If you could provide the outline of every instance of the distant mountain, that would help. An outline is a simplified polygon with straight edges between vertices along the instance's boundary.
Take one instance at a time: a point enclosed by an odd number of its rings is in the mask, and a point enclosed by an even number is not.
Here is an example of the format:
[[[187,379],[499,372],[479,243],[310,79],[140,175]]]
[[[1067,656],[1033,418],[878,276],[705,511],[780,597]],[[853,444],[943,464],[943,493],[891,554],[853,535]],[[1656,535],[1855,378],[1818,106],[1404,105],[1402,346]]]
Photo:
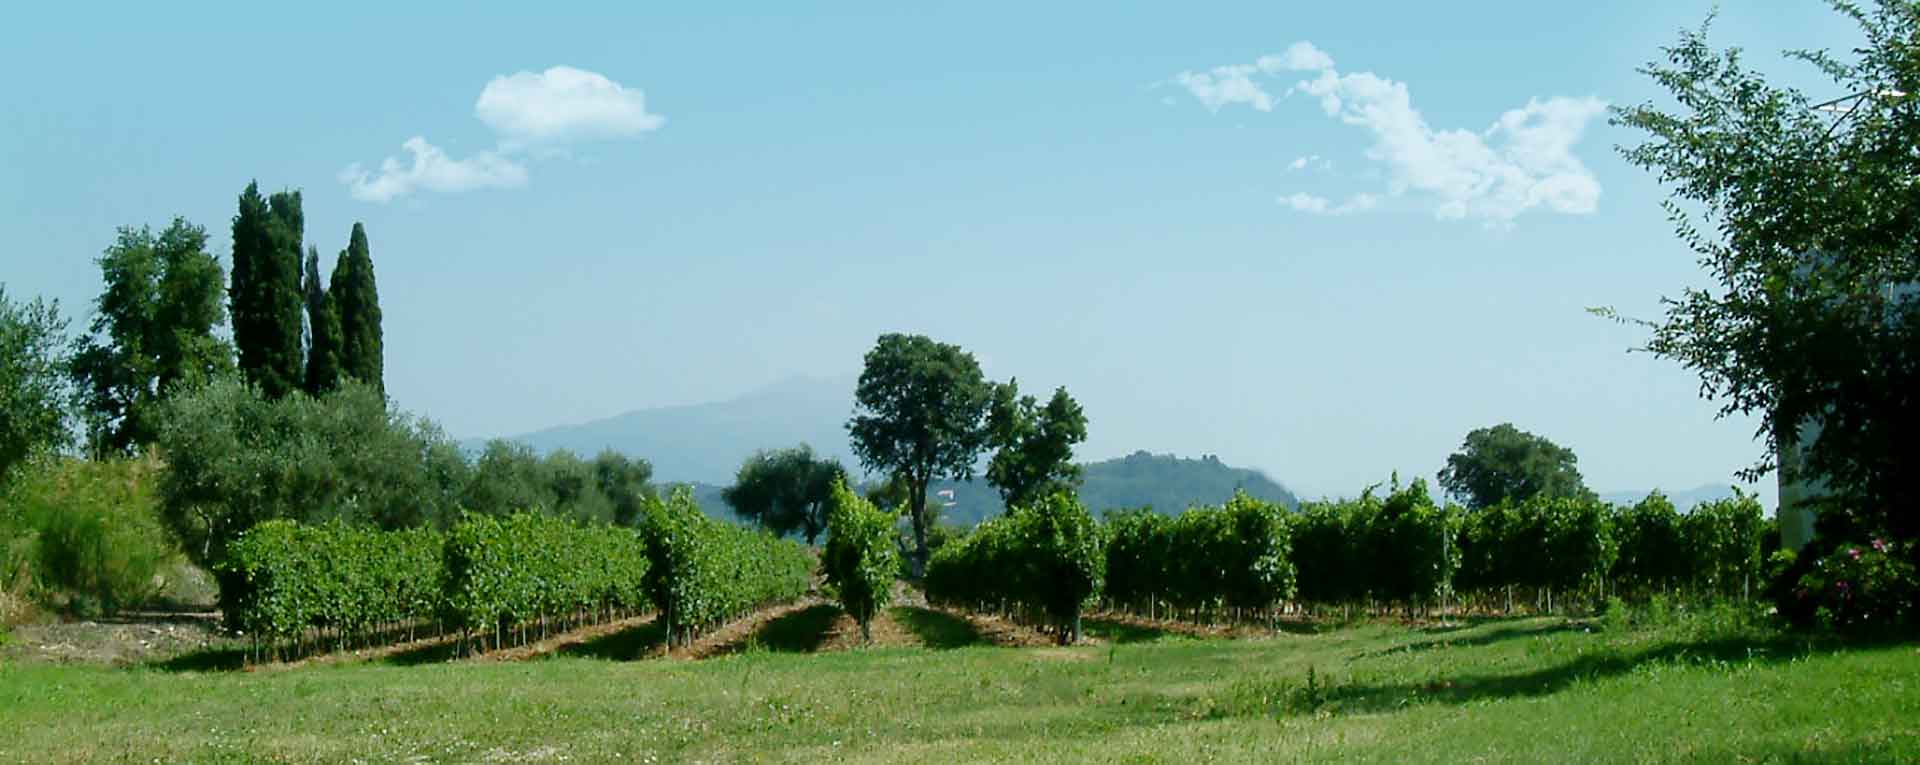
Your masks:
[[[1723,484],[1707,484],[1686,490],[1675,491],[1661,490],[1679,511],[1689,511],[1697,504],[1735,497],[1732,485]],[[1603,501],[1618,505],[1631,505],[1639,502],[1648,495],[1650,491],[1618,491],[1599,494]]]
[[[651,461],[656,482],[690,482],[730,485],[741,463],[756,450],[810,444],[817,454],[838,459],[850,467],[858,465],[850,451],[844,424],[851,412],[856,379],[850,377],[833,378],[794,378],[726,401],[639,410],[581,424],[550,428],[508,438],[528,444],[541,453],[564,448],[587,457],[607,448]]]
[[[1083,464],[1083,482],[1079,494],[1085,505],[1097,514],[1112,510],[1150,507],[1160,513],[1174,515],[1195,504],[1222,504],[1240,489],[1255,497],[1296,508],[1299,500],[1289,489],[1257,470],[1228,466],[1211,454],[1195,459],[1138,451],[1125,457]],[[997,490],[978,479],[967,482],[937,482],[933,490],[953,489],[955,505],[943,512],[942,521],[968,527],[1005,512]]]
[[[719,497],[719,488],[731,484],[740,464],[756,450],[808,443],[820,455],[835,458],[858,473],[858,462],[852,455],[844,425],[851,413],[856,378],[795,378],[722,402],[639,410],[581,424],[556,427],[510,437],[544,453],[563,448],[587,457],[607,447],[652,462],[655,484],[692,483],[702,508],[716,517],[733,517]],[[1097,513],[1112,509],[1150,506],[1160,512],[1177,513],[1194,504],[1220,504],[1241,488],[1257,497],[1295,507],[1299,502],[1291,491],[1259,471],[1226,465],[1210,454],[1196,459],[1138,451],[1125,457],[1083,464],[1082,500]],[[1005,511],[997,491],[979,479],[966,482],[937,482],[930,490],[952,489],[956,504],[943,515],[946,522],[970,526]],[[485,442],[476,440],[465,445],[477,449]]]

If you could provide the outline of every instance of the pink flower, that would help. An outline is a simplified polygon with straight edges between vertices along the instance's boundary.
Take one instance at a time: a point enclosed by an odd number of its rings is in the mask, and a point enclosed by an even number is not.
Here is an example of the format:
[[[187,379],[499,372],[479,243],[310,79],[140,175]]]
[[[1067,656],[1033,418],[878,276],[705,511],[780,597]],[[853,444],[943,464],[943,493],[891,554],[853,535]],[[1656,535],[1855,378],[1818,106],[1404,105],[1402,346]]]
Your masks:
[[[1860,548],[1854,547],[1853,548],[1849,548],[1848,553],[1853,560],[1858,560],[1861,555]]]
[[[1877,538],[1872,542],[1872,546],[1876,551],[1884,553],[1888,551],[1888,546],[1885,540]]]

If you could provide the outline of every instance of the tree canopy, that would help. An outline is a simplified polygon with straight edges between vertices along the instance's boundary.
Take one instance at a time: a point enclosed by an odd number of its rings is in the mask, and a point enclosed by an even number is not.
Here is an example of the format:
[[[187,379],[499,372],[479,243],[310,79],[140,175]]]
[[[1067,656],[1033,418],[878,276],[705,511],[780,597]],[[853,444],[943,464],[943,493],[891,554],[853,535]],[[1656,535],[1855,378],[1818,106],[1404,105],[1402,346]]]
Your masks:
[[[1821,478],[1853,515],[1848,525],[1882,527],[1905,539],[1920,533],[1919,502],[1920,453],[1909,442],[1920,417],[1920,310],[1915,286],[1920,274],[1920,46],[1920,6],[1907,0],[1879,0],[1871,10],[1836,0],[1834,8],[1857,24],[1865,39],[1845,58],[1822,51],[1787,52],[1831,80],[1831,90],[1812,97],[1745,66],[1739,49],[1715,50],[1706,41],[1709,25],[1685,33],[1642,71],[1672,96],[1673,105],[1648,103],[1616,109],[1613,122],[1646,132],[1648,141],[1622,150],[1631,163],[1658,174],[1673,194],[1664,204],[1677,233],[1717,284],[1664,299],[1665,317],[1640,323],[1652,331],[1646,349],[1698,373],[1702,396],[1722,402],[1721,413],[1758,415],[1767,452],[1744,474],[1751,480],[1775,466],[1774,456],[1810,435],[1805,465],[1784,464],[1787,479]]]
[[[345,376],[358,380],[384,392],[384,360],[382,314],[368,239],[362,225],[356,222],[351,230],[349,246],[341,254],[335,266],[329,291],[339,323],[339,348],[341,372]]]
[[[60,318],[57,303],[36,299],[28,304],[11,301],[0,284],[0,484],[4,484],[15,468],[34,453],[60,445],[66,438],[67,411],[65,397],[64,320]]]
[[[262,199],[256,183],[250,183],[239,197],[238,212],[233,220],[233,266],[229,299],[234,341],[240,371],[269,398],[277,398],[300,388],[305,379],[304,328],[305,296],[301,289],[301,242],[304,222],[299,191],[279,192]]]
[[[1576,467],[1577,458],[1572,451],[1535,434],[1519,430],[1509,422],[1469,432],[1459,450],[1448,457],[1446,466],[1438,474],[1438,482],[1452,496],[1475,509],[1487,507],[1504,501],[1523,502],[1537,495],[1571,498],[1590,496]]]
[[[319,276],[319,254],[309,246],[305,269],[304,285],[309,331],[309,338],[304,388],[310,395],[321,395],[338,387],[341,374],[340,363],[340,323],[334,300]]]
[[[999,490],[1005,504],[1010,507],[1024,507],[1044,496],[1062,490],[1077,490],[1082,468],[1073,462],[1073,447],[1087,439],[1087,420],[1081,407],[1062,387],[1057,389],[1043,408],[1033,396],[1020,396],[1016,379],[995,387],[987,419],[991,445],[996,449],[986,471],[986,479]]]
[[[800,533],[811,546],[827,527],[835,489],[845,481],[846,471],[837,460],[816,456],[809,445],[803,444],[793,448],[756,452],[743,463],[733,485],[722,491],[722,499],[741,517],[754,521],[778,535]]]
[[[233,369],[233,348],[215,333],[227,319],[222,297],[224,274],[218,261],[208,250],[205,229],[178,218],[157,234],[147,227],[119,229],[116,240],[97,260],[105,284],[95,303],[96,314],[89,328],[90,335],[79,340],[70,370],[79,389],[93,451],[100,454],[127,452],[153,440],[153,424],[147,420],[151,408],[169,388],[183,381],[203,380]]]
[[[901,476],[909,486],[907,502],[914,532],[913,571],[916,577],[924,572],[928,553],[926,536],[929,520],[926,504],[927,485],[936,478],[971,479],[978,456],[987,443],[985,417],[992,390],[974,357],[955,345],[937,342],[925,336],[892,333],[881,336],[866,356],[856,390],[856,412],[848,423],[854,453],[869,471]]]

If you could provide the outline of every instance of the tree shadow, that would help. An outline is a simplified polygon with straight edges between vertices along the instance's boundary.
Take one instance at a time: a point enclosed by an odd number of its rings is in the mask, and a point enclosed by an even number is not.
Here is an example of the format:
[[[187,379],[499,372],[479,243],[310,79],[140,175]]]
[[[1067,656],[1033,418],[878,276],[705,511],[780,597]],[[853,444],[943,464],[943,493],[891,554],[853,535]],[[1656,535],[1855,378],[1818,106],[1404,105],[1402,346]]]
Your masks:
[[[1157,627],[1106,618],[1088,618],[1083,620],[1082,629],[1089,636],[1120,644],[1147,642],[1151,642],[1174,637],[1185,637],[1179,633]]]
[[[946,650],[989,643],[985,637],[971,622],[947,612],[918,606],[899,606],[890,610],[894,620],[915,636],[929,649]]]
[[[1638,651],[1603,649],[1581,655],[1557,665],[1515,674],[1468,674],[1421,682],[1355,683],[1323,680],[1318,688],[1305,689],[1307,706],[1354,713],[1383,712],[1414,704],[1432,703],[1462,705],[1481,701],[1544,696],[1556,693],[1576,683],[1605,679],[1631,673],[1641,666],[1666,664],[1689,665],[1759,661],[1774,663],[1805,656],[1815,651],[1812,641],[1783,635],[1764,637],[1726,637],[1667,644]],[[1516,635],[1500,633],[1484,642],[1541,633],[1537,630]],[[1292,693],[1298,697],[1304,689],[1294,687]]]
[[[665,643],[664,626],[657,617],[644,623],[584,641],[563,646],[556,651],[554,655],[617,661],[629,661],[638,659]]]
[[[1358,655],[1356,659],[1378,657],[1406,653],[1415,653],[1444,648],[1480,647],[1514,639],[1531,638],[1579,629],[1583,626],[1570,620],[1540,624],[1513,623],[1500,626],[1476,635],[1453,637],[1460,632],[1479,626],[1442,628],[1434,629],[1442,636],[1412,642]]]
[[[810,653],[818,651],[826,642],[842,612],[836,605],[821,603],[787,613],[767,621],[746,638],[723,647],[717,653],[732,653],[754,648],[786,653]]]
[[[147,663],[147,667],[168,672],[229,672],[244,669],[247,665],[247,649],[235,647],[218,647],[191,651]]]

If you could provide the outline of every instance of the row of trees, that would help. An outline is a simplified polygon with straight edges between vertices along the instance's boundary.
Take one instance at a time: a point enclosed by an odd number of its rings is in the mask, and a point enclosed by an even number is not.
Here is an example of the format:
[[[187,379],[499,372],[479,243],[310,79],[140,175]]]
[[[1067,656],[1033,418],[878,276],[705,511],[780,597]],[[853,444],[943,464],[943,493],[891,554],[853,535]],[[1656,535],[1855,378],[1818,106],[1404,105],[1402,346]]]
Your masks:
[[[262,196],[255,182],[241,193],[232,226],[232,278],[210,250],[206,229],[178,217],[158,232],[147,226],[122,227],[96,261],[104,281],[84,336],[69,340],[56,302],[15,303],[0,289],[0,391],[10,417],[0,433],[0,479],[29,452],[55,449],[67,444],[70,420],[83,422],[89,452],[101,457],[135,453],[159,437],[154,415],[160,403],[180,386],[235,373],[274,400],[298,390],[320,396],[351,380],[385,391],[382,317],[370,248],[364,228],[356,222],[327,282],[321,278],[318,251],[308,246],[302,268],[303,211],[297,190]],[[231,319],[231,338],[222,332]]]
[[[501,517],[469,516],[444,532],[427,527],[392,531],[334,521],[313,526],[280,519],[260,523],[239,536],[216,569],[222,581],[222,607],[229,624],[253,636],[259,655],[280,655],[286,648],[377,643],[411,637],[419,627],[459,630],[463,647],[498,648],[544,634],[550,628],[595,623],[650,609],[660,611],[670,643],[690,641],[698,632],[766,603],[792,601],[808,591],[813,557],[798,544],[711,520],[695,507],[689,494],[681,490],[665,500],[649,499],[638,530],[527,513]]]

